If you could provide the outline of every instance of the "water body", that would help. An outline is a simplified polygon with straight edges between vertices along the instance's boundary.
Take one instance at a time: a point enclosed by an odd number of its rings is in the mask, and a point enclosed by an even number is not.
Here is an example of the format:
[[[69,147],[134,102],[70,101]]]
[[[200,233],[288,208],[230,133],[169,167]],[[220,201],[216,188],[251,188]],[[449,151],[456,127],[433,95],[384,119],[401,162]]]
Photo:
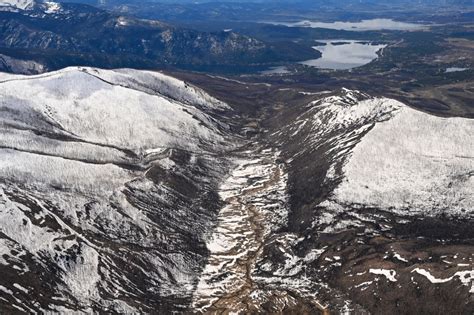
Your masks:
[[[302,64],[323,69],[344,70],[355,68],[369,63],[378,57],[377,52],[387,46],[383,44],[373,44],[369,42],[350,40],[337,40],[332,40],[318,41],[325,45],[317,46],[312,47],[318,50],[322,53],[322,57],[318,59],[307,60],[301,63]]]
[[[452,67],[448,68],[444,71],[447,73],[460,72],[469,70],[469,68]]]
[[[346,22],[342,21],[330,22],[321,22],[305,20],[297,22],[267,22],[275,25],[284,25],[290,27],[298,27],[321,28],[331,29],[338,30],[367,31],[384,30],[399,30],[401,31],[418,30],[427,28],[427,25],[411,23],[402,22],[389,19],[373,19],[369,20],[363,20],[359,22]]]

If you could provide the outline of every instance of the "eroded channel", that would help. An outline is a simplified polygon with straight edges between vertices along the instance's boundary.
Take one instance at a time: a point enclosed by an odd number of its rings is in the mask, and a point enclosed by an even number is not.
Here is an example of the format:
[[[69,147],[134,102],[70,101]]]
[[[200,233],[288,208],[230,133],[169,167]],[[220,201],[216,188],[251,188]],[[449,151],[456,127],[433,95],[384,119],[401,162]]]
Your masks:
[[[243,313],[256,312],[266,308],[274,312],[280,312],[299,303],[298,298],[286,285],[275,285],[256,275],[256,265],[262,258],[263,249],[266,243],[270,242],[274,232],[286,223],[288,213],[287,206],[288,202],[287,189],[287,175],[284,164],[278,162],[278,152],[267,149],[245,151],[235,160],[236,166],[228,178],[220,188],[220,196],[227,204],[220,210],[217,226],[207,244],[210,254],[207,264],[201,275],[199,283],[193,297],[193,310],[199,313],[214,314]],[[314,301],[315,308],[324,309]]]

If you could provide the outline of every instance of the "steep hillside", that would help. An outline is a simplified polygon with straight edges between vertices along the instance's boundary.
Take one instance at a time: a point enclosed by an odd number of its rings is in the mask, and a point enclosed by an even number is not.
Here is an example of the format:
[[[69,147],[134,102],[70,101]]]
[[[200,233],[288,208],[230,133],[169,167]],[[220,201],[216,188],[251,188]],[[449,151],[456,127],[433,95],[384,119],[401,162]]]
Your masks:
[[[210,115],[231,109],[197,88],[158,73],[128,70],[108,71],[86,68],[68,68],[63,70],[38,76],[26,77],[1,74],[0,79],[1,111],[0,162],[0,253],[2,309],[9,312],[16,310],[31,312],[107,311],[122,313],[176,310],[187,305],[200,270],[205,262],[204,234],[212,227],[220,203],[216,190],[217,183],[226,168],[226,158],[220,156],[232,147],[227,125],[217,121]]]
[[[270,277],[280,270],[285,270],[293,282],[306,283],[303,290],[319,297],[319,301],[331,310],[379,313],[396,313],[409,309],[416,313],[451,312],[462,313],[472,309],[473,275],[472,255],[474,234],[471,229],[474,202],[473,195],[474,143],[471,136],[474,130],[473,119],[438,117],[418,111],[392,99],[373,97],[362,92],[343,89],[340,93],[324,92],[307,105],[285,111],[279,116],[271,119],[277,131],[269,131],[268,138],[281,151],[280,158],[285,161],[288,174],[289,211],[287,225],[281,229],[279,239],[286,240],[280,243],[268,242],[263,250],[262,259],[257,265],[255,273],[260,276]],[[277,259],[280,248],[286,253],[284,259]]]

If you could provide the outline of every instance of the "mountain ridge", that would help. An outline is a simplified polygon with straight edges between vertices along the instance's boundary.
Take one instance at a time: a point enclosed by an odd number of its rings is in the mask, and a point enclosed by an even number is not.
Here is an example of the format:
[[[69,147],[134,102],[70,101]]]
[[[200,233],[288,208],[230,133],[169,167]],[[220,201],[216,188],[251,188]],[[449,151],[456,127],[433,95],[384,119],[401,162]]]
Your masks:
[[[0,270],[5,276],[0,282],[1,308],[26,312],[182,312],[231,310],[236,311],[302,311],[321,313],[326,311],[389,312],[411,305],[415,296],[429,302],[415,305],[416,312],[471,309],[470,238],[472,176],[459,178],[472,166],[472,157],[443,163],[447,144],[454,155],[473,146],[468,137],[463,146],[457,145],[456,132],[471,133],[474,121],[466,118],[443,118],[416,111],[395,100],[347,89],[314,93],[300,91],[297,104],[259,118],[267,121],[248,132],[253,118],[239,112],[240,102],[225,103],[191,84],[157,72],[126,69],[110,70],[75,67],[36,76],[0,74],[1,112],[0,155],[5,162],[0,165]],[[455,188],[467,211],[454,211],[448,216],[441,211],[414,211],[396,208],[400,194],[405,195],[406,174],[417,173],[419,164],[427,165],[422,175],[430,184],[456,177],[460,180],[432,197],[435,202],[452,197]],[[393,153],[389,168],[372,174],[366,165],[379,165],[378,157]],[[364,198],[378,191],[372,181],[392,195],[382,204],[377,198]],[[439,121],[453,126],[435,133],[419,132]],[[458,291],[452,306],[437,298],[454,290]],[[415,150],[409,143],[421,133],[424,143]],[[384,174],[400,181],[401,185],[375,179]],[[242,82],[225,81],[247,90],[252,86]],[[408,149],[409,165],[401,155]],[[409,291],[411,298],[400,300]],[[429,207],[427,198],[419,200]]]
[[[0,52],[18,59],[42,63],[45,69],[52,70],[74,65],[106,66],[115,68],[132,67],[155,69],[161,67],[191,68],[208,67],[258,67],[263,68],[270,65],[319,57],[318,52],[309,48],[302,48],[296,43],[281,45],[269,44],[247,36],[225,31],[209,33],[172,26],[158,21],[137,19],[114,14],[90,6],[79,4],[46,2],[37,4],[26,10],[0,10],[0,25],[3,30],[0,37]]]

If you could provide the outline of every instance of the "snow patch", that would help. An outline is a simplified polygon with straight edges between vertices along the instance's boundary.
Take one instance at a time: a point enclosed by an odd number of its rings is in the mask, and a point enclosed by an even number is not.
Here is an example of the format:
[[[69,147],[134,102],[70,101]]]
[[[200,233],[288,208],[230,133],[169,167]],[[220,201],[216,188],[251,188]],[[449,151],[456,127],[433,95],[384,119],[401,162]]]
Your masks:
[[[408,262],[408,260],[404,258],[399,254],[398,253],[394,253],[394,257],[399,260],[403,262]]]
[[[427,270],[420,268],[415,268],[411,273],[415,272],[423,276],[431,282],[431,283],[436,284],[446,283],[453,280],[453,279],[458,278],[461,282],[463,285],[467,286],[471,286],[469,293],[474,293],[474,270],[459,271],[454,274],[453,276],[446,278],[437,278],[434,276]]]
[[[392,282],[396,282],[397,281],[395,275],[396,277],[396,272],[395,270],[379,269],[369,269],[369,273],[375,274],[377,275],[381,275],[385,276],[388,280]]]
[[[61,6],[59,3],[55,2],[48,1],[43,3],[46,5],[46,9],[44,12],[48,14],[54,14],[60,11],[61,10]]]

